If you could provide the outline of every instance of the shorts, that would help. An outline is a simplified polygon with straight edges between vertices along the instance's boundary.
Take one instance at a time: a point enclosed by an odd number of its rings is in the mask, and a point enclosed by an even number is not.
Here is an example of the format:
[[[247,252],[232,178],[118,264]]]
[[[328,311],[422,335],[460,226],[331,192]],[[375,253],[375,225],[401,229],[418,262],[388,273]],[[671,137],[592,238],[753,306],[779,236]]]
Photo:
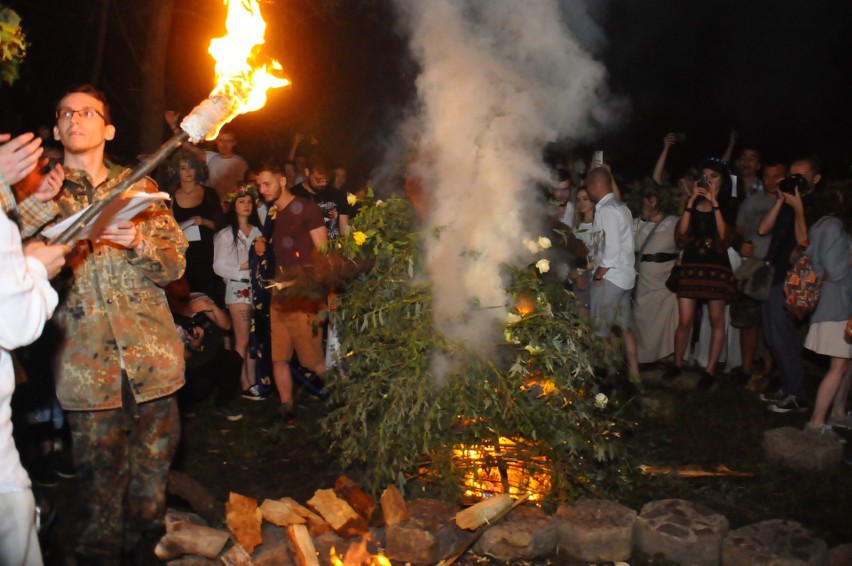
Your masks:
[[[592,282],[590,308],[590,319],[594,333],[599,337],[607,337],[611,334],[612,328],[616,327],[626,330],[631,329],[632,310],[631,299],[631,290],[621,288],[604,278],[599,286]]]
[[[300,364],[304,367],[309,368],[316,366],[323,362],[325,357],[322,345],[322,322],[315,313],[295,312],[288,312],[272,307],[270,311],[271,341],[271,358],[273,362],[291,361],[294,350],[298,356]]]
[[[250,282],[246,281],[241,281],[226,279],[225,305],[238,304],[252,304],[252,295]]]

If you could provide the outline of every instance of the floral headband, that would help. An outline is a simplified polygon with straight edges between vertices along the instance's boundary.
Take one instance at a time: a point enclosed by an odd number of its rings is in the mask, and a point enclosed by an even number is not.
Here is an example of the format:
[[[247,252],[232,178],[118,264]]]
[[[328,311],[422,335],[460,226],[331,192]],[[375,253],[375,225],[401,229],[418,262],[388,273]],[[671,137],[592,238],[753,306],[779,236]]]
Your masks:
[[[252,183],[246,183],[240,185],[235,192],[226,194],[227,201],[231,203],[235,202],[236,200],[245,196],[251,196],[254,201],[259,200],[259,194],[256,186]]]

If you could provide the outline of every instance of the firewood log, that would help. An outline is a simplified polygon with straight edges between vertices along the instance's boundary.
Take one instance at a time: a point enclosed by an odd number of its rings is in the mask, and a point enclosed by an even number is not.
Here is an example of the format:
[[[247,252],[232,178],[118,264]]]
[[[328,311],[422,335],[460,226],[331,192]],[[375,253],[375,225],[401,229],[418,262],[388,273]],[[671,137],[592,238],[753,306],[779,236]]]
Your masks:
[[[205,488],[199,483],[188,475],[172,470],[169,475],[167,490],[170,495],[176,496],[184,501],[209,524],[218,524],[224,516],[224,504],[218,500]]]
[[[455,521],[458,527],[468,530],[475,530],[481,526],[488,523],[497,516],[513,505],[513,500],[510,494],[500,494],[484,500],[456,514]]]
[[[228,550],[220,559],[224,566],[255,566],[248,551],[244,547],[237,543]]]
[[[369,522],[371,522],[378,507],[376,503],[371,496],[366,493],[353,481],[345,476],[341,476],[335,481],[334,490],[339,497],[343,499],[359,514]]]
[[[185,555],[194,555],[209,558],[215,558],[222,550],[231,536],[228,532],[186,522],[172,522],[166,521],[166,528],[167,532],[158,543],[155,549],[156,556],[162,560],[168,560]]]
[[[315,548],[311,537],[306,526],[302,524],[294,524],[285,528],[295,556],[295,561],[298,566],[319,566],[319,562]]]
[[[233,533],[239,543],[244,546],[249,555],[253,552],[254,548],[262,543],[261,527],[262,519],[262,514],[258,507],[255,499],[231,492],[229,498],[229,502],[226,506],[226,517],[229,530]]]
[[[348,538],[364,534],[369,530],[366,520],[362,517],[344,500],[338,497],[333,489],[326,490],[317,490],[307,505],[326,520],[333,530],[343,537]]]
[[[284,501],[266,499],[260,507],[263,519],[278,526],[285,527],[294,524],[306,524],[306,518],[295,510],[292,505]],[[311,512],[306,509],[305,511]]]
[[[410,518],[405,501],[400,491],[395,485],[391,485],[382,493],[380,501],[385,523],[387,525],[392,525],[400,523]]]
[[[281,498],[280,503],[285,504],[291,511],[304,518],[307,524],[311,536],[316,537],[331,531],[331,526],[321,517],[309,509],[301,505],[291,498]]]

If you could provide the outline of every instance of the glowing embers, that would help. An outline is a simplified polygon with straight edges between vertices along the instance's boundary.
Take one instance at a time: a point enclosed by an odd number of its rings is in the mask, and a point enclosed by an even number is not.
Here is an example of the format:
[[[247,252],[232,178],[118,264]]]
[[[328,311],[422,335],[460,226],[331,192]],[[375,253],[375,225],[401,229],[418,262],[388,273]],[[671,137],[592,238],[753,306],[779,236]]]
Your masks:
[[[463,475],[464,497],[480,499],[494,494],[505,493],[518,496],[529,492],[530,501],[541,501],[549,492],[551,488],[552,467],[548,459],[535,453],[535,445],[521,439],[516,441],[505,437],[499,437],[496,445],[487,442],[477,446],[456,445],[453,449],[453,465]]]
[[[330,553],[330,562],[332,566],[391,566],[390,560],[380,553],[376,555],[371,554],[368,548],[370,537],[366,535],[358,542],[354,542],[350,544],[344,555],[337,555],[335,547],[332,547]]]
[[[257,0],[224,0],[228,10],[226,21],[227,34],[223,37],[211,40],[208,52],[215,58],[216,85],[211,94],[210,98],[220,95],[226,97],[232,103],[230,119],[237,115],[256,110],[264,106],[266,102],[268,89],[282,87],[288,85],[289,81],[279,75],[282,69],[280,63],[273,59],[263,63],[260,59],[260,47],[264,42],[266,24],[261,15]],[[214,139],[218,133],[218,128],[208,134],[208,139]]]

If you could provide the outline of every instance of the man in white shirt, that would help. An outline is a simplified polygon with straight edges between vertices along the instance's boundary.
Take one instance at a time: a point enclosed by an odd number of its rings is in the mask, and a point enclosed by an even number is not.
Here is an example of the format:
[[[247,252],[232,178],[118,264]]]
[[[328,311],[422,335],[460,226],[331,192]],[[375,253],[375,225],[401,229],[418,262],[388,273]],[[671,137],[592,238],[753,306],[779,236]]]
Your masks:
[[[41,149],[30,133],[9,140],[8,134],[0,134],[0,162],[0,271],[0,564],[41,566],[42,558],[37,536],[35,518],[35,504],[28,475],[22,466],[12,436],[11,399],[15,386],[15,375],[10,351],[33,342],[41,333],[45,322],[52,314],[58,302],[57,294],[50,285],[49,278],[55,275],[64,263],[65,246],[32,245],[23,251],[18,227],[7,217],[6,212],[14,213],[15,201],[8,184],[17,183],[35,168]]]
[[[591,293],[591,322],[596,335],[613,341],[612,329],[620,330],[624,343],[631,381],[638,380],[639,372],[635,334],[630,325],[632,317],[631,292],[635,284],[636,273],[631,213],[625,204],[617,200],[613,191],[613,178],[607,169],[599,167],[589,172],[585,181],[590,198],[596,203],[592,234],[594,244],[591,253],[595,268]]]

